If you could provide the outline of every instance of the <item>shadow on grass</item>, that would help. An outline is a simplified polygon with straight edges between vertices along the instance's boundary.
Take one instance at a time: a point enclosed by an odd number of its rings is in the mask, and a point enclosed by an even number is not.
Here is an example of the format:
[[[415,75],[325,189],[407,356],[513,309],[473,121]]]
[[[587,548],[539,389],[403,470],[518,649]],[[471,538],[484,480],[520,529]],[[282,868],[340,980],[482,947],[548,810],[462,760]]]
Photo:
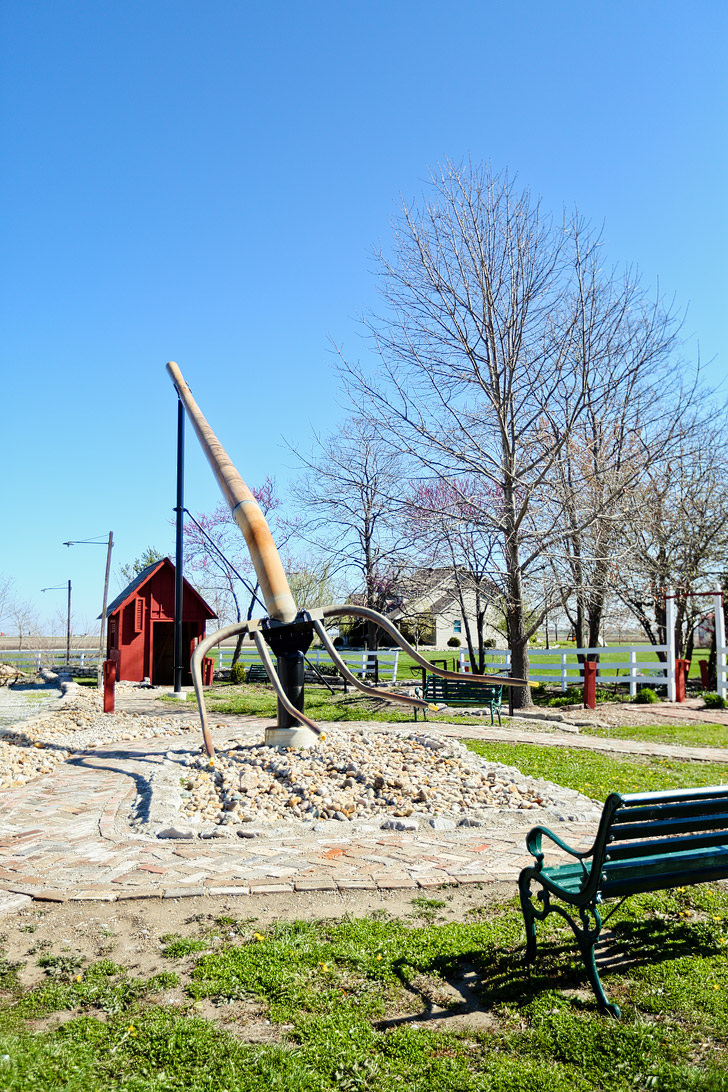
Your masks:
[[[539,940],[537,961],[529,966],[522,963],[524,948],[465,952],[455,957],[438,957],[415,966],[408,960],[397,961],[392,967],[403,989],[421,1001],[421,1012],[382,1020],[375,1025],[379,1031],[413,1023],[441,1022],[453,1018],[485,1013],[502,1005],[514,1005],[521,1009],[536,1001],[541,994],[569,991],[569,1004],[574,1010],[596,1015],[597,1007],[577,945],[568,936]],[[707,929],[699,923],[641,921],[621,921],[603,932],[596,947],[597,966],[608,994],[610,985],[624,996],[626,984],[620,979],[634,969],[696,957],[721,955],[721,950]],[[443,1004],[433,1000],[430,986],[420,984],[422,975],[444,980],[452,998]]]

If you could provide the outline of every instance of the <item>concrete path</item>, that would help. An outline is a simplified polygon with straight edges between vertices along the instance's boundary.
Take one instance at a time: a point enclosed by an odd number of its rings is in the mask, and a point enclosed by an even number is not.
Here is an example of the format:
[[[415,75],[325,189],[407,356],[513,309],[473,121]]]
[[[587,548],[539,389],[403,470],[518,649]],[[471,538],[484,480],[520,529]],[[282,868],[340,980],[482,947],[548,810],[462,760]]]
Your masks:
[[[336,824],[331,834],[250,839],[166,840],[129,832],[127,819],[134,810],[148,806],[150,777],[160,768],[173,740],[155,739],[116,744],[82,753],[47,776],[3,794],[0,809],[0,910],[19,895],[48,901],[166,898],[207,894],[265,895],[280,892],[427,889],[444,885],[515,881],[521,867],[530,862],[523,840],[539,813],[513,812],[498,816],[493,827],[441,832],[389,833],[376,829],[364,834],[347,831],[348,824]],[[430,722],[425,730],[450,737],[587,749],[616,754],[636,754],[728,763],[728,751],[615,740],[516,726],[446,725]],[[261,738],[265,720],[213,715],[212,722],[218,737]],[[596,823],[560,822],[559,835],[577,846],[592,840]],[[119,706],[147,713],[161,711],[155,699],[137,693]],[[189,716],[189,706],[164,703],[163,715]],[[364,729],[370,733],[388,726],[367,721]],[[190,746],[190,735],[180,738]]]

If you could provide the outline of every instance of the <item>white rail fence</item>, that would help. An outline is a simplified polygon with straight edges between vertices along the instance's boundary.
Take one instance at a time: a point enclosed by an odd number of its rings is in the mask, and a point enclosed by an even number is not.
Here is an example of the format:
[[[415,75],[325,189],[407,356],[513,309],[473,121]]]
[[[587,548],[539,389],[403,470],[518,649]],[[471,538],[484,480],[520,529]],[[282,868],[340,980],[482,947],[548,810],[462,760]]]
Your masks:
[[[29,673],[38,672],[43,668],[52,668],[66,665],[66,650],[64,646],[56,649],[0,650],[0,661],[15,665],[18,669]],[[95,649],[70,649],[70,664],[72,668],[88,669],[95,668],[98,662],[99,650]]]
[[[671,679],[674,689],[674,665],[671,678],[668,673],[670,660],[660,661],[658,653],[670,654],[667,645],[633,645],[629,646],[576,648],[541,650],[529,650],[529,680],[559,685],[564,693],[569,686],[583,686],[582,668],[578,661],[578,655],[599,654],[596,679],[597,684],[607,682],[628,684],[631,697],[636,694],[638,686],[646,685],[667,687],[669,692]],[[494,674],[511,671],[511,651],[503,649],[489,650],[489,657],[484,666],[484,674]],[[461,649],[459,671],[470,671],[469,659],[466,651]],[[674,695],[668,695],[669,700],[674,700]]]
[[[374,651],[343,649],[338,652],[353,674],[362,677],[366,675],[375,676],[381,681],[396,682],[399,656],[399,649]],[[316,648],[308,650],[305,654],[306,660],[324,674],[327,668],[332,668],[332,659],[323,649]],[[212,656],[217,670],[224,670],[230,667],[234,651],[234,646],[218,646]],[[242,650],[238,661],[246,666],[261,663],[257,650],[248,648]]]

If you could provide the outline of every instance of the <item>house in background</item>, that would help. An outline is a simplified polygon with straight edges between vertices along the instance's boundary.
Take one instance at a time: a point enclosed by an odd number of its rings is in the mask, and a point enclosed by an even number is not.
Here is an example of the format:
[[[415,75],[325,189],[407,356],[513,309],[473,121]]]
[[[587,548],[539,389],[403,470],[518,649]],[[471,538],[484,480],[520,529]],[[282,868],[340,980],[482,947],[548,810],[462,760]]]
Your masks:
[[[117,662],[117,680],[138,681],[148,677],[153,685],[166,685],[174,683],[174,635],[175,567],[167,557],[148,566],[117,596],[107,609],[107,657]],[[187,581],[183,579],[183,685],[191,684],[190,660],[196,644],[205,636],[206,621],[216,617],[214,611]]]
[[[453,567],[416,569],[399,583],[391,605],[385,612],[391,621],[408,632],[414,644],[433,644],[437,648],[446,648],[449,639],[457,637],[464,648],[467,643],[465,620],[469,623],[472,641],[477,645],[476,600],[475,592],[466,587],[463,596],[464,614],[458,594]],[[505,637],[497,612],[491,608],[487,611],[483,632],[484,641],[493,640],[497,646],[501,645]]]

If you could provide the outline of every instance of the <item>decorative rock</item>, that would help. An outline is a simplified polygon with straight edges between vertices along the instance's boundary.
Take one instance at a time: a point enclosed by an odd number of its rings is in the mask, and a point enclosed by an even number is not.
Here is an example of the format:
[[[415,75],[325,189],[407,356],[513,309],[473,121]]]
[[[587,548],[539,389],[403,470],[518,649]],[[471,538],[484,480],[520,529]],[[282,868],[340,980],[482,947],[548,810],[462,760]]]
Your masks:
[[[194,838],[194,833],[190,830],[182,830],[172,826],[171,826],[157,832],[157,838],[162,839],[169,839],[190,840]]]
[[[408,819],[392,818],[384,821],[381,825],[381,829],[385,830],[406,831],[415,831],[419,828],[416,820]]]

